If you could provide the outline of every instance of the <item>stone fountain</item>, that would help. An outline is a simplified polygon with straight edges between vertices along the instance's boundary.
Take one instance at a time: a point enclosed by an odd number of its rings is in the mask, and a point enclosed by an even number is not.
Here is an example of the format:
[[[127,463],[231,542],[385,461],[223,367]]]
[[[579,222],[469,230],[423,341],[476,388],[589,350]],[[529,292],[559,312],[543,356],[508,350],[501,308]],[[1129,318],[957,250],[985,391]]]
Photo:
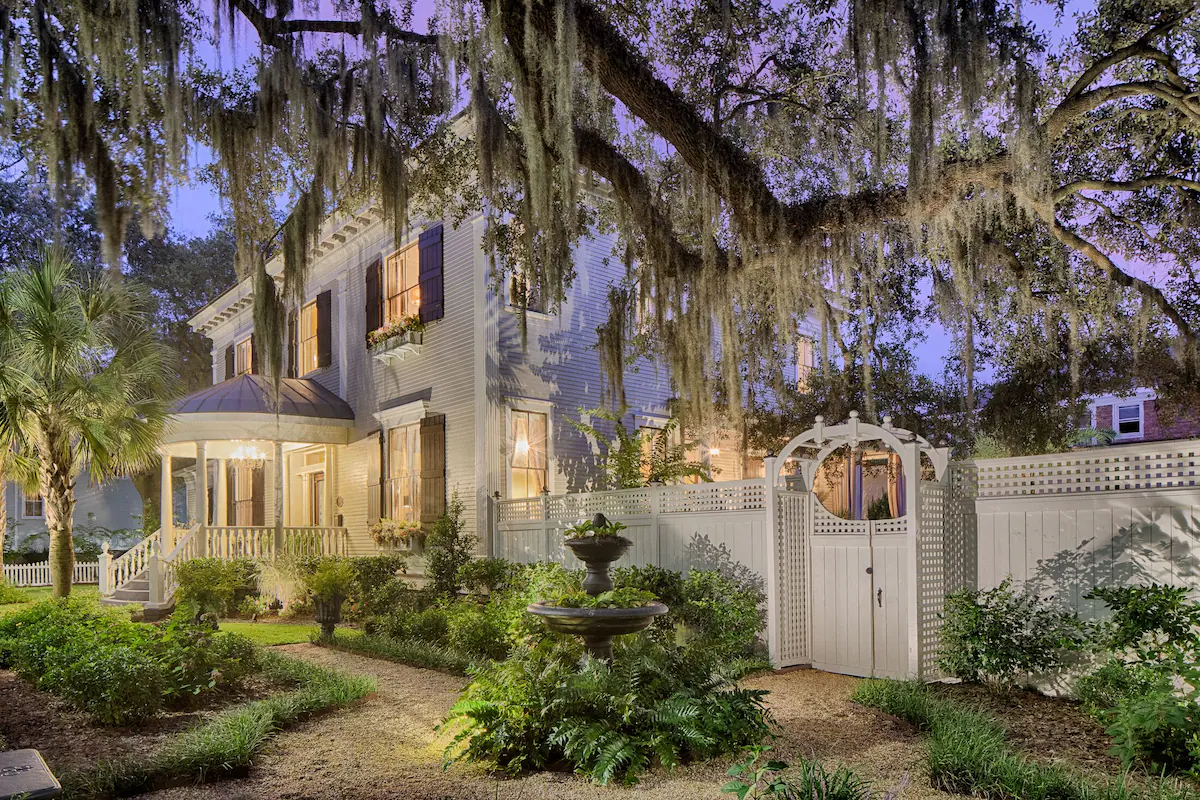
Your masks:
[[[633,608],[574,608],[549,605],[545,600],[527,606],[529,612],[540,617],[544,625],[550,630],[580,637],[593,658],[612,659],[613,636],[635,633],[648,627],[655,617],[668,613],[668,606],[659,602]],[[633,542],[617,534],[601,534],[566,540],[565,544],[586,567],[587,572],[582,585],[588,596],[595,597],[612,589],[613,585],[609,572],[610,565],[624,555]],[[610,526],[603,514],[596,514],[592,521],[592,529],[604,530]]]

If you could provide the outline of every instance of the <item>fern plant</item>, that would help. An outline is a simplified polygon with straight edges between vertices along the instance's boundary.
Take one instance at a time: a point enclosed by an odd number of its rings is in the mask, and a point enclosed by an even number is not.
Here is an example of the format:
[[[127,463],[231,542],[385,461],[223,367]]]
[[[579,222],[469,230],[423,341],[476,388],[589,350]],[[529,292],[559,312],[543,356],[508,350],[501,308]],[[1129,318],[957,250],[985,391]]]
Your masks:
[[[581,647],[572,639],[547,637],[532,648],[516,651],[506,660],[480,672],[451,711],[446,724],[457,730],[445,754],[448,761],[465,759],[489,762],[513,774],[563,760],[598,783],[636,782],[638,775],[655,763],[670,767],[695,759],[709,758],[760,742],[769,732],[769,719],[764,700],[767,691],[738,688],[727,679],[712,656],[702,649],[665,646],[643,635],[618,639],[618,652],[612,662],[590,659],[580,668]]]
[[[687,449],[696,443],[674,443],[676,433],[680,428],[680,421],[676,418],[669,419],[662,429],[654,430],[639,429],[631,432],[623,423],[627,408],[622,408],[618,411],[600,408],[578,410],[582,417],[596,418],[613,423],[614,435],[611,439],[595,426],[580,421],[568,420],[574,427],[598,446],[605,461],[607,487],[596,488],[622,489],[636,488],[658,482],[673,483],[688,478],[696,478],[709,483],[712,479],[712,470],[707,464],[687,459]]]

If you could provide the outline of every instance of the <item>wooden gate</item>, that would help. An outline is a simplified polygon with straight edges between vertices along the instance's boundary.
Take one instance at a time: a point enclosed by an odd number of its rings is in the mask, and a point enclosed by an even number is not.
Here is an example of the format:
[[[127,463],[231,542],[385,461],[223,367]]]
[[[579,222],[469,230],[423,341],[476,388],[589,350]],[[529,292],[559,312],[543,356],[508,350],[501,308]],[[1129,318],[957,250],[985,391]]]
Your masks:
[[[909,636],[908,627],[908,519],[877,520],[844,520],[829,513],[814,496],[811,537],[811,578],[812,664],[815,669],[860,676],[905,677],[908,671]]]

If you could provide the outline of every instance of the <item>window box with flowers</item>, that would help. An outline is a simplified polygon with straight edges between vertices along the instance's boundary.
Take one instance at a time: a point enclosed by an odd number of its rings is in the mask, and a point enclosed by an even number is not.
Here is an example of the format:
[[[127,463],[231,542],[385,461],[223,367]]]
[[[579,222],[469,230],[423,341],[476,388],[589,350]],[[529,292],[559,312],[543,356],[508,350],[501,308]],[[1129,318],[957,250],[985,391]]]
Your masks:
[[[374,358],[384,364],[401,361],[408,357],[419,353],[423,342],[424,325],[417,316],[413,315],[399,318],[368,334],[367,340],[368,348]]]
[[[387,518],[381,518],[370,526],[369,532],[376,545],[381,549],[402,550],[411,550],[418,541],[421,533],[420,525],[417,521],[398,520]]]

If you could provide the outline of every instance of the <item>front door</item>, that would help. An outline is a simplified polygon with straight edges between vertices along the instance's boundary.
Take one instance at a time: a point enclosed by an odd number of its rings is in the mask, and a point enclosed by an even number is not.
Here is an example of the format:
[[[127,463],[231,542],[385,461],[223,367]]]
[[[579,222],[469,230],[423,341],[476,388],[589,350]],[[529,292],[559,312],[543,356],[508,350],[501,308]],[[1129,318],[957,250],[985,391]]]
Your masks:
[[[904,677],[907,670],[908,638],[907,621],[907,520],[845,520],[833,515],[813,496],[813,528],[811,534],[811,565],[812,652],[814,668],[855,676]]]
[[[307,509],[307,524],[311,526],[322,526],[324,518],[325,488],[325,475],[324,470],[307,474],[307,492],[308,496]]]

